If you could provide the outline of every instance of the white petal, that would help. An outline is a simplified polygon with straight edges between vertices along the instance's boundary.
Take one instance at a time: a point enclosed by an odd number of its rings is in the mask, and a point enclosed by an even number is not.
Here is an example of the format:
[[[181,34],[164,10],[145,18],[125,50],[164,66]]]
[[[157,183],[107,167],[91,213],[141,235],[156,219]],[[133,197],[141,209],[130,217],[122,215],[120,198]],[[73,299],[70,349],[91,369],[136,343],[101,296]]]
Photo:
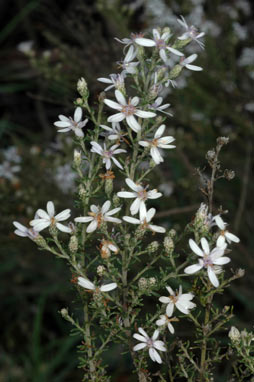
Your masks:
[[[167,327],[168,325],[168,329],[172,335],[173,334],[174,334],[175,331],[173,326],[169,321],[168,323]]]
[[[154,136],[155,140],[156,139],[160,138],[163,134],[165,130],[165,126],[166,127],[164,124],[160,126],[157,130]]]
[[[132,217],[126,216],[124,216],[123,219],[125,221],[132,224],[141,224],[140,220],[137,219]]]
[[[115,214],[121,210],[121,207],[116,207],[118,208],[115,208],[110,211],[106,212],[106,215],[107,217]]]
[[[219,282],[215,273],[211,266],[208,266],[208,276],[210,281],[214,287],[218,287],[219,286]]]
[[[217,240],[216,242],[216,246],[219,247],[223,247],[225,244],[225,237],[224,235],[220,235]]]
[[[147,338],[140,334],[136,333],[132,335],[134,336],[133,337],[139,341],[142,342],[146,342],[147,340]]]
[[[91,221],[91,222],[87,227],[86,232],[89,233],[90,233],[96,230],[98,226],[98,221],[95,219]]]
[[[126,178],[125,181],[128,186],[133,190],[137,192],[141,191],[142,187],[143,186],[138,185],[132,180],[130,178]]]
[[[67,219],[71,216],[70,215],[71,210],[70,209],[66,209],[64,210],[55,216],[55,219],[58,221],[62,221]]]
[[[160,330],[156,329],[153,334],[152,339],[152,340],[156,341],[154,340],[157,340],[158,337],[160,332],[158,331]]]
[[[162,362],[161,358],[159,354],[154,348],[150,348],[149,351],[150,358],[155,362],[159,363],[160,365]]]
[[[112,217],[105,216],[107,217],[104,218],[104,222],[105,221],[116,223],[118,224],[122,222],[121,219],[116,218]]]
[[[202,237],[201,240],[201,245],[203,249],[203,251],[206,252],[204,253],[208,255],[210,252],[210,250],[208,242],[206,238]]]
[[[186,67],[187,68],[190,70],[195,71],[201,71],[204,69],[198,66],[187,64]]]
[[[54,205],[52,201],[49,201],[47,204],[47,211],[50,217],[53,217],[55,214],[55,210]]]
[[[240,239],[235,235],[227,231],[225,233],[226,238],[229,240],[237,243],[240,242]]]
[[[150,143],[146,141],[141,141],[137,142],[140,143],[138,144],[144,147],[149,147],[150,145]]]
[[[118,192],[117,195],[118,196],[124,198],[134,198],[136,197],[136,193],[132,192],[120,191],[122,192]]]
[[[154,347],[159,350],[164,351],[166,351],[165,345],[163,341],[159,340],[156,340],[154,343]],[[157,331],[159,332],[158,329]]]
[[[145,348],[147,345],[146,343],[142,343],[138,344],[133,347],[133,351],[138,351]]]
[[[71,125],[70,121],[66,122],[68,121],[58,121],[53,124],[57,127],[64,128],[68,128],[69,126],[69,129]]]
[[[178,50],[171,47],[168,47],[166,48],[174,54],[178,56],[184,56],[184,54]]]
[[[148,111],[137,110],[135,113],[135,115],[139,116],[137,117],[146,118],[152,118],[156,116],[156,113]]]
[[[153,218],[156,212],[155,208],[151,208],[147,211],[147,215],[146,218],[147,222],[150,222]]]
[[[14,221],[13,224],[17,229],[18,227],[18,230],[24,233],[26,233],[28,229],[28,228],[16,221]]]
[[[126,121],[130,128],[135,132],[137,132],[141,130],[141,126],[140,125],[137,121],[133,115],[128,115],[130,116],[126,116]]]
[[[214,219],[217,225],[221,230],[225,230],[225,224],[221,217],[219,216],[221,215],[218,215],[214,216]]]
[[[133,97],[131,101],[131,105],[136,106],[138,105],[139,101],[139,97],[135,96],[136,97]]]
[[[90,222],[90,221],[94,220],[94,217],[88,216],[86,217],[78,217],[74,219],[75,222],[84,223]]]
[[[195,264],[190,266],[189,266],[184,269],[184,272],[188,274],[192,274],[197,272],[204,267],[200,264]]]
[[[82,277],[78,277],[78,284],[84,288],[91,290],[94,290],[95,289],[95,285],[89,280]]]
[[[72,229],[62,224],[57,222],[56,225],[57,228],[61,231],[67,233],[71,233],[72,231]]]
[[[35,231],[39,232],[44,229],[48,227],[50,224],[50,222],[48,221],[43,221],[41,218],[41,221],[34,225],[33,228]],[[31,222],[30,223],[31,225]]]
[[[48,213],[45,213],[47,212],[41,209],[38,209],[37,211],[37,215],[42,219],[50,220],[50,217]]]
[[[139,327],[138,330],[140,334],[141,332],[141,336],[142,335],[146,338],[148,339],[149,337],[145,331],[142,327]]]
[[[175,296],[175,292],[173,290],[170,286],[166,286],[166,288],[170,294],[170,295]]]
[[[105,99],[104,102],[106,105],[112,108],[117,110],[121,110],[122,108],[123,107],[114,101],[107,99]]]
[[[189,239],[189,245],[193,252],[199,256],[202,257],[204,256],[203,251],[201,250],[193,239]]]
[[[158,164],[164,161],[159,151],[156,147],[153,146],[153,148],[152,146],[150,152],[154,162],[157,164]]]
[[[167,306],[166,309],[166,313],[168,317],[171,317],[173,313],[174,309],[174,305],[171,301]]]
[[[112,157],[112,159],[116,166],[122,170],[123,170],[123,168],[120,162],[114,157]]]
[[[118,88],[116,91],[115,89],[115,96],[119,104],[124,105],[126,105],[126,103],[127,105],[126,100],[124,96],[120,90],[119,92]]]
[[[101,209],[102,214],[104,214],[108,211],[109,211],[111,204],[112,203],[108,200],[105,202],[104,203]]]
[[[191,55],[184,60],[185,65],[186,64],[189,64],[194,61],[197,57],[197,54],[193,54]]]
[[[100,290],[103,292],[111,291],[112,290],[116,288],[117,288],[117,284],[115,283],[109,283],[111,284],[107,284],[100,287]]]
[[[135,39],[135,43],[137,43],[139,45],[147,47],[152,47],[156,45],[155,41],[150,39],[144,38],[137,38]]]
[[[213,264],[218,265],[223,265],[228,263],[232,260],[228,257],[221,257],[213,261]]]
[[[82,118],[82,109],[81,107],[77,107],[74,114],[74,121],[76,122],[80,122]]]
[[[165,233],[166,231],[167,230],[163,227],[155,225],[149,225],[148,227],[153,231],[159,233]]]
[[[140,208],[141,200],[138,198],[136,198],[131,205],[130,208],[131,215],[133,215],[137,214]]]
[[[113,115],[109,117],[108,117],[107,121],[110,122],[119,122],[125,119],[125,117],[124,113],[117,113]]]
[[[80,127],[75,127],[74,130],[76,136],[83,138],[84,136],[84,134]]]

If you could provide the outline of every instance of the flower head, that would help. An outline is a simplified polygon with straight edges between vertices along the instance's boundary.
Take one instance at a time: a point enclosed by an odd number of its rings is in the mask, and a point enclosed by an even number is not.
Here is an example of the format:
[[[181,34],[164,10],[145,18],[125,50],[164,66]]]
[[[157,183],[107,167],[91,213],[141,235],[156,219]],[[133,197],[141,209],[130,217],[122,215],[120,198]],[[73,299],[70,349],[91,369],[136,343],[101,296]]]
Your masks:
[[[240,242],[240,239],[235,235],[229,232],[226,228],[227,222],[226,224],[220,216],[221,215],[216,215],[214,218],[216,224],[220,230],[220,234],[218,238],[216,243],[217,247],[219,247],[224,246],[226,241],[227,241],[230,245],[231,241],[236,243]]]
[[[198,40],[206,34],[203,32],[198,32],[198,31],[193,25],[189,26],[188,25],[185,20],[183,16],[182,15],[180,19],[177,19],[178,23],[185,29],[185,32],[179,37],[177,38],[180,40],[185,40],[190,38],[194,41],[203,49],[204,49],[204,43]]]
[[[140,343],[134,346],[133,351],[138,351],[142,349],[147,348],[149,349],[149,355],[152,360],[153,361],[158,363],[161,364],[162,362],[160,355],[157,351],[158,350],[162,351],[166,351],[165,345],[163,341],[157,339],[159,335],[159,330],[155,330],[152,337],[150,338],[147,334],[142,328],[138,328],[139,333],[137,333],[133,334],[133,337],[139,341],[140,341]]]
[[[117,254],[119,251],[118,247],[111,241],[103,239],[101,242],[100,247],[100,251],[102,259],[103,258],[109,258],[111,255],[111,251]]]
[[[105,92],[115,87],[117,89],[121,91],[122,91],[125,89],[125,85],[124,81],[125,77],[124,74],[110,74],[109,77],[111,78],[98,78],[97,80],[104,83],[109,84],[104,90]]]
[[[51,227],[55,227],[59,229],[59,230],[63,232],[69,233],[71,232],[71,228],[67,227],[59,222],[66,220],[70,217],[71,213],[70,214],[70,209],[66,209],[56,215],[55,214],[55,209],[54,205],[52,201],[47,202],[47,213],[45,210],[39,209],[36,211],[37,217],[31,221],[30,220],[30,225],[32,226],[35,231],[39,232],[44,229],[50,226]]]
[[[85,223],[90,222],[86,230],[87,234],[94,231],[101,226],[102,223],[105,222],[121,223],[121,220],[117,218],[112,217],[112,215],[116,214],[121,208],[119,207],[109,211],[111,204],[112,203],[108,200],[101,207],[93,205],[92,204],[90,208],[91,210],[88,214],[89,216],[80,217],[74,218],[75,222]]]
[[[165,313],[164,315],[160,315],[160,318],[156,321],[156,325],[161,326],[167,326],[170,333],[173,334],[174,334],[175,331],[173,326],[171,322],[176,321],[180,321],[175,317],[168,317]]]
[[[116,155],[127,151],[123,149],[118,149],[119,145],[114,145],[109,148],[106,148],[106,144],[104,142],[104,148],[101,147],[97,142],[93,141],[91,143],[92,147],[91,152],[97,153],[98,154],[103,157],[103,163],[104,163],[107,170],[109,170],[110,169],[112,165],[111,160],[116,164],[116,166],[123,170],[123,168],[119,161],[114,157]]]
[[[141,204],[139,212],[139,219],[127,216],[123,216],[123,220],[132,224],[136,224],[140,225],[146,229],[150,229],[151,231],[161,233],[165,233],[166,231],[164,227],[161,227],[156,225],[150,224],[150,223],[156,212],[155,208],[152,208],[147,211],[144,205],[145,204]]]
[[[125,96],[118,90],[115,91],[115,96],[118,102],[118,103],[114,101],[107,99],[104,100],[105,104],[110,107],[119,111],[118,113],[113,115],[108,118],[108,122],[119,122],[125,119],[130,128],[136,132],[137,132],[142,128],[133,115],[143,118],[151,118],[156,116],[156,114],[152,112],[147,111],[143,111],[136,108],[139,102],[139,97],[129,98],[128,103],[127,102]]]
[[[190,301],[195,297],[192,293],[182,293],[182,286],[180,285],[178,293],[174,292],[171,287],[167,286],[166,288],[171,296],[167,297],[163,296],[159,298],[159,301],[163,303],[167,304],[166,311],[167,317],[171,317],[173,313],[175,307],[181,312],[184,314],[189,314],[189,310],[194,308],[197,305]]]
[[[74,131],[75,135],[81,138],[84,137],[84,132],[83,134],[82,128],[87,124],[88,120],[89,119],[82,121],[82,111],[81,107],[77,107],[75,110],[74,114],[74,118],[64,116],[64,115],[58,115],[59,121],[55,122],[54,125],[61,128],[57,131],[59,132],[63,132]]]
[[[116,140],[119,142],[124,141],[128,141],[124,137],[129,134],[128,133],[121,130],[120,124],[117,122],[113,122],[111,127],[104,125],[100,125],[103,129],[107,131],[107,133],[103,133],[100,135],[106,135],[109,140]]]
[[[145,207],[145,201],[148,199],[156,199],[162,196],[163,195],[156,190],[157,189],[149,190],[149,191],[141,185],[139,184],[134,183],[130,178],[126,178],[128,179],[125,179],[126,183],[133,191],[134,192],[130,192],[122,191],[117,193],[118,196],[124,198],[136,198],[132,204],[131,205],[130,210],[132,215],[133,215],[137,214],[140,209]]]
[[[15,226],[16,230],[13,232],[17,235],[21,237],[27,237],[33,240],[39,235],[37,231],[36,231],[32,228],[28,228],[23,225],[20,223],[16,221],[14,221],[13,224]]]
[[[197,272],[203,268],[207,268],[208,276],[210,281],[214,287],[219,287],[219,282],[216,274],[221,270],[220,266],[226,264],[230,262],[230,258],[226,257],[222,257],[226,248],[226,244],[220,247],[215,247],[211,252],[209,246],[208,242],[205,237],[201,238],[201,243],[202,249],[196,244],[194,240],[190,239],[189,242],[190,247],[194,253],[200,257],[199,262],[200,263],[189,266],[184,269],[184,272],[188,274],[192,274]]]
[[[166,109],[171,106],[169,105],[171,104],[167,104],[161,105],[163,101],[163,98],[161,97],[157,97],[153,104],[150,105],[149,108],[150,109],[152,110],[161,112],[169,116],[171,116],[173,115],[169,113],[164,111]]]
[[[135,74],[137,70],[137,68],[136,68],[139,63],[140,62],[132,62],[132,61],[136,56],[137,53],[133,46],[134,45],[131,45],[128,50],[126,55],[123,61],[117,62],[118,66],[124,70],[121,72],[121,76],[125,76],[127,73],[130,74]]]
[[[144,147],[150,147],[150,154],[155,163],[158,164],[164,161],[160,153],[159,148],[168,149],[175,148],[175,146],[169,144],[175,140],[172,136],[168,136],[162,137],[163,134],[165,130],[165,125],[161,125],[157,130],[154,135],[154,139],[150,141],[149,140],[143,141],[139,141],[139,144]]]

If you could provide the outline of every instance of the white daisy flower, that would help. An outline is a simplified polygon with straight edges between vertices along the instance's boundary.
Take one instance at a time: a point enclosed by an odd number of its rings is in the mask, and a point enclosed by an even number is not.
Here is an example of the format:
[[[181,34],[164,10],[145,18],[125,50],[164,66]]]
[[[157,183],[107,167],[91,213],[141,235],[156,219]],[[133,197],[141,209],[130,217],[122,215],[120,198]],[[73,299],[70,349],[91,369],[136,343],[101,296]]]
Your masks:
[[[87,212],[89,216],[74,218],[75,222],[85,223],[90,222],[86,230],[87,234],[94,231],[101,226],[102,223],[105,222],[121,223],[121,220],[117,218],[112,217],[112,215],[116,214],[121,208],[119,207],[109,211],[111,204],[109,200],[104,203],[102,207],[91,205],[90,210],[91,208],[91,212]]]
[[[112,242],[108,240],[104,240],[104,238],[101,242],[100,247],[100,251],[102,259],[103,258],[109,258],[111,255],[111,251],[117,254],[119,251],[118,247]]]
[[[91,143],[92,147],[91,152],[97,153],[98,154],[103,157],[103,163],[104,163],[107,170],[109,170],[111,168],[112,164],[111,159],[115,164],[116,166],[123,170],[123,168],[119,161],[113,156],[122,153],[127,151],[123,149],[116,149],[120,146],[118,145],[114,145],[107,149],[106,146],[105,142],[104,144],[104,148],[101,147],[97,142],[93,141]]]
[[[16,221],[14,221],[13,224],[14,225],[16,229],[14,232],[17,235],[21,237],[27,237],[31,239],[32,240],[39,236],[38,232],[36,231],[32,228],[28,228],[23,225],[20,223]]]
[[[150,154],[155,163],[158,164],[164,161],[163,157],[161,156],[159,148],[167,149],[171,149],[177,147],[169,144],[175,140],[172,136],[168,136],[162,137],[163,134],[165,130],[165,125],[161,125],[157,130],[155,133],[154,138],[152,141],[139,141],[139,144],[144,147],[150,147]]]
[[[237,243],[241,242],[240,241],[240,239],[235,235],[226,230],[227,222],[226,224],[220,216],[221,215],[217,215],[213,217],[215,218],[214,219],[216,223],[216,224],[221,231],[216,243],[217,247],[219,247],[224,246],[224,245],[226,241],[230,244],[231,244],[231,241]]]
[[[134,116],[135,115],[141,118],[151,118],[156,116],[156,114],[152,112],[148,111],[143,111],[136,108],[139,102],[139,98],[137,96],[133,98],[129,98],[128,103],[127,103],[125,98],[123,94],[119,90],[115,90],[115,96],[118,102],[118,103],[114,101],[107,99],[104,100],[104,103],[108,106],[119,111],[118,113],[111,116],[106,120],[109,122],[119,122],[125,119],[130,128],[136,132],[138,132],[141,128],[140,124],[137,121]]]
[[[226,248],[226,244],[220,247],[215,247],[211,252],[210,250],[208,242],[205,238],[201,238],[201,243],[202,249],[196,244],[194,240],[190,239],[189,242],[190,247],[194,253],[200,257],[199,262],[200,263],[189,266],[184,269],[184,272],[188,274],[192,274],[197,272],[203,268],[207,268],[208,276],[210,281],[214,287],[219,287],[219,282],[216,273],[220,270],[220,266],[229,263],[231,260],[227,257],[223,257],[224,252]]]
[[[129,192],[123,191],[117,193],[118,196],[122,198],[136,198],[130,207],[131,215],[134,215],[138,213],[138,212],[141,208],[145,208],[145,201],[148,199],[156,199],[162,196],[163,195],[156,190],[158,189],[154,189],[149,191],[141,185],[139,184],[134,183],[130,178],[126,178],[128,179],[125,179],[126,184],[133,190],[133,192]]]
[[[190,65],[195,59],[196,61],[197,55],[198,54],[193,54],[186,58],[184,57],[182,57],[179,63],[179,65],[180,65],[187,68],[188,69],[194,71],[201,71],[204,69],[202,68],[194,65]]]
[[[182,287],[180,284],[179,290],[176,294],[171,287],[167,286],[166,288],[171,296],[167,297],[163,296],[159,298],[159,301],[163,303],[167,304],[166,311],[167,317],[171,317],[173,313],[175,307],[181,312],[184,314],[189,314],[189,310],[195,308],[196,304],[190,301],[195,297],[192,293],[182,293]]]
[[[174,321],[180,321],[177,318],[173,317],[169,317],[166,315],[160,315],[160,318],[156,321],[156,325],[161,326],[167,326],[170,333],[172,334],[176,333],[175,332],[174,328],[171,322]]]
[[[69,118],[63,115],[58,115],[59,121],[58,121],[53,124],[57,127],[62,128],[57,131],[59,132],[63,132],[74,131],[75,135],[81,138],[84,137],[84,132],[83,134],[82,128],[87,124],[88,120],[89,119],[82,121],[82,114],[83,112],[81,107],[77,107],[75,110],[74,115],[74,119],[70,117]]]
[[[70,233],[71,229],[60,223],[59,222],[66,220],[70,217],[71,213],[70,214],[71,209],[66,209],[56,215],[55,214],[55,209],[54,205],[52,201],[47,202],[47,213],[45,210],[39,209],[36,211],[37,217],[31,221],[30,220],[30,225],[32,226],[35,231],[39,232],[44,229],[50,226],[52,227],[56,226],[59,230],[63,232]]]
[[[109,77],[111,78],[98,78],[97,80],[99,81],[110,85],[105,88],[104,90],[105,92],[115,87],[117,89],[122,91],[125,87],[124,78],[126,77],[122,74],[110,74]]]
[[[104,125],[100,125],[103,129],[107,131],[107,138],[110,140],[116,140],[120,142],[122,141],[126,141],[127,140],[123,137],[129,134],[128,133],[121,130],[121,128],[119,122],[113,122],[111,127]],[[105,135],[104,133],[103,135]]]
[[[198,30],[192,25],[193,26],[188,26],[183,16],[179,16],[182,18],[178,19],[177,18],[178,23],[186,30],[180,37],[178,37],[179,40],[183,40],[191,38],[194,41],[203,49],[204,49],[204,43],[198,40],[206,34],[203,32],[198,32]]]
[[[89,290],[96,291],[107,292],[112,290],[118,287],[116,283],[111,283],[103,285],[99,287],[96,287],[94,283],[93,283],[89,280],[82,277],[78,277],[78,285],[79,285],[84,288]]]
[[[159,111],[169,116],[173,116],[173,115],[169,113],[164,111],[166,109],[171,106],[169,105],[171,104],[167,104],[161,105],[163,101],[163,99],[162,97],[158,97],[158,99],[157,97],[153,104],[149,105],[149,109],[156,111]]]
[[[174,54],[179,56],[183,56],[183,53],[178,50],[173,48],[169,46],[167,46],[167,42],[170,36],[170,32],[165,32],[161,35],[159,31],[157,29],[153,29],[153,39],[142,38],[136,38],[135,40],[136,44],[147,47],[151,47],[156,46],[159,51],[159,54],[162,60],[165,62],[167,61],[166,49],[173,53]]]
[[[152,337],[150,338],[147,334],[142,328],[138,328],[138,330],[140,334],[136,333],[132,336],[139,341],[140,341],[140,343],[134,346],[133,349],[134,351],[138,351],[147,347],[149,350],[149,355],[153,362],[157,362],[157,363],[161,364],[162,362],[160,355],[157,351],[158,350],[162,351],[166,351],[165,345],[163,341],[157,339],[159,335],[159,330],[155,330]]]
[[[124,216],[123,219],[124,220],[129,223],[134,224],[140,225],[147,229],[149,229],[154,232],[163,233],[167,232],[165,231],[167,230],[163,227],[151,224],[149,224],[154,216],[156,212],[155,208],[152,208],[147,211],[144,205],[145,204],[141,204],[139,212],[139,219],[127,216]]]
[[[137,70],[137,68],[136,68],[139,64],[139,62],[132,62],[132,61],[136,56],[137,53],[133,46],[134,45],[131,45],[128,50],[126,56],[125,56],[123,61],[118,61],[117,63],[123,70],[121,73],[122,76],[124,76],[128,73],[131,74],[135,74]]]

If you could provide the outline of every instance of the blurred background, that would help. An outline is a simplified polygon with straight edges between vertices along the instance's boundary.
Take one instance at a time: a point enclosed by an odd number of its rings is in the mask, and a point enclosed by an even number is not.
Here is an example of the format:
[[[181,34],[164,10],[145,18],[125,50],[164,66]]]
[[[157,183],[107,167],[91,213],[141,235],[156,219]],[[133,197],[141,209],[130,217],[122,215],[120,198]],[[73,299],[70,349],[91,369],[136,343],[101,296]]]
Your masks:
[[[241,238],[241,243],[233,247],[231,267],[246,269],[246,277],[236,281],[223,297],[222,304],[235,304],[233,323],[240,329],[254,329],[254,291],[253,178],[251,170],[253,164],[254,66],[254,6],[249,0],[178,0],[75,0],[71,2],[64,0],[12,0],[0,2],[0,65],[0,90],[1,104],[0,127],[0,193],[1,211],[0,320],[1,324],[0,359],[0,382],[44,382],[81,381],[82,373],[77,367],[76,348],[81,339],[68,335],[71,326],[60,317],[59,310],[74,301],[75,295],[70,283],[71,275],[65,264],[46,252],[42,252],[27,238],[22,239],[13,234],[13,219],[27,225],[38,208],[45,208],[47,200],[53,200],[58,211],[72,206],[72,200],[75,189],[75,175],[71,170],[73,148],[71,136],[58,134],[53,124],[60,113],[68,116],[73,114],[77,80],[82,76],[87,80],[90,90],[90,102],[96,101],[99,94],[105,87],[95,79],[117,72],[116,61],[122,58],[122,47],[113,37],[128,37],[131,32],[148,31],[157,26],[168,26],[177,31],[182,31],[176,20],[182,14],[188,22],[206,33],[204,52],[193,42],[189,49],[200,54],[197,63],[205,69],[200,73],[186,71],[177,81],[177,89],[169,89],[166,99],[174,115],[167,123],[176,139],[177,149],[169,154],[159,172],[155,184],[165,195],[161,222],[168,227],[178,230],[191,220],[204,198],[199,190],[201,185],[195,169],[206,166],[206,152],[215,146],[217,136],[229,136],[230,142],[220,154],[224,168],[235,171],[236,175],[230,182],[223,179],[216,184],[215,206],[230,210],[225,220],[230,222],[230,230]],[[128,359],[117,359],[111,354],[106,361],[112,371],[112,381],[133,381],[128,370]],[[217,382],[227,381],[227,371],[226,367],[218,373]]]

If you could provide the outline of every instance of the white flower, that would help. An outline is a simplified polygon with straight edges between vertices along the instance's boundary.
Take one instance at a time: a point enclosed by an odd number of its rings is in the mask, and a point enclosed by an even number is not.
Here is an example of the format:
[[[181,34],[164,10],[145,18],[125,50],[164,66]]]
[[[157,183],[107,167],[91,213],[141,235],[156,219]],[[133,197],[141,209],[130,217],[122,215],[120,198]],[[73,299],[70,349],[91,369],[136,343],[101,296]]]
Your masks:
[[[202,250],[200,248],[195,242],[194,240],[190,239],[189,242],[190,247],[194,253],[200,257],[199,262],[200,263],[189,266],[184,269],[184,272],[188,274],[192,274],[197,272],[203,268],[207,268],[208,276],[210,281],[214,287],[219,287],[219,282],[216,274],[220,270],[220,266],[229,263],[231,260],[227,257],[222,257],[226,248],[226,244],[221,247],[216,247],[210,252],[209,244],[206,238],[201,238],[201,242]]]
[[[8,161],[3,161],[3,162],[0,166],[0,177],[5,178],[11,181],[16,179],[14,174],[15,174],[21,170],[21,166],[19,165],[13,165]]]
[[[172,136],[168,136],[162,137],[163,134],[165,130],[165,125],[161,125],[157,130],[152,141],[139,141],[139,144],[144,147],[150,147],[150,154],[152,157],[155,163],[158,164],[164,161],[160,153],[159,148],[170,149],[175,147],[176,146],[172,145],[169,144],[175,140]]]
[[[104,163],[107,170],[109,170],[110,169],[112,165],[111,160],[116,164],[116,166],[123,170],[123,168],[119,161],[113,156],[122,153],[127,151],[123,149],[116,149],[120,146],[118,145],[114,145],[107,149],[106,146],[105,142],[104,144],[104,148],[101,147],[97,142],[93,141],[91,143],[92,147],[91,152],[97,153],[98,154],[103,157],[103,163]]]
[[[153,104],[149,105],[149,109],[156,111],[159,111],[169,116],[171,116],[173,115],[169,113],[164,111],[166,109],[171,106],[169,105],[171,104],[167,104],[161,105],[163,101],[163,99],[162,97],[158,97],[158,99],[157,97]]]
[[[91,212],[88,213],[89,216],[82,217],[78,217],[74,219],[76,223],[77,222],[85,223],[90,222],[86,230],[87,234],[94,231],[101,226],[101,223],[106,222],[121,223],[121,220],[110,216],[113,215],[117,213],[121,208],[119,207],[109,211],[111,204],[109,200],[105,202],[101,208],[97,206],[93,205],[91,205],[90,210],[91,208]]]
[[[108,240],[104,240],[104,238],[101,242],[100,247],[100,251],[102,259],[103,258],[109,258],[111,255],[111,251],[117,254],[119,251],[118,247],[112,242]]]
[[[137,53],[133,46],[131,45],[129,48],[127,53],[123,61],[117,63],[120,67],[124,69],[121,74],[123,76],[127,75],[125,74],[127,73],[131,74],[135,74],[137,69],[136,68],[138,64],[139,66],[139,62],[132,62],[132,61],[136,56]]]
[[[167,42],[170,36],[170,32],[168,31],[165,32],[161,35],[159,31],[157,29],[153,29],[153,41],[152,39],[142,38],[136,38],[135,40],[136,44],[147,47],[151,47],[156,46],[159,51],[159,54],[162,60],[165,62],[167,61],[166,48],[174,54],[179,56],[183,56],[183,53],[171,47],[167,46]]]
[[[119,111],[120,112],[111,116],[106,120],[109,122],[119,122],[125,119],[130,128],[136,132],[138,132],[141,128],[140,124],[137,121],[134,116],[135,115],[141,118],[151,118],[156,116],[156,114],[152,112],[146,111],[142,111],[136,108],[139,102],[139,98],[137,96],[133,98],[129,98],[128,103],[127,103],[125,98],[123,94],[119,90],[115,90],[115,96],[118,102],[118,103],[114,101],[107,99],[104,100],[105,104],[110,107]]]
[[[66,220],[70,217],[71,213],[70,214],[70,209],[66,209],[55,216],[55,209],[54,205],[52,201],[47,202],[47,213],[45,210],[39,209],[36,211],[37,217],[31,221],[30,220],[30,225],[33,226],[33,229],[38,232],[50,226],[52,227],[55,226],[61,231],[63,232],[70,233],[71,229],[60,223],[59,222]]]
[[[181,16],[181,19],[177,19],[177,20],[181,26],[185,28],[186,31],[181,35],[183,36],[178,37],[179,40],[183,40],[191,38],[194,41],[203,49],[204,49],[204,43],[198,40],[206,34],[203,32],[198,32],[198,31],[193,25],[189,27],[185,20],[183,16]]]
[[[136,333],[132,336],[139,341],[140,341],[140,343],[134,346],[133,351],[138,351],[147,347],[148,347],[149,351],[149,355],[152,360],[153,361],[158,363],[161,364],[162,362],[161,358],[157,350],[164,351],[166,351],[166,349],[163,341],[157,339],[159,335],[159,330],[155,330],[152,337],[150,338],[147,334],[142,328],[138,328],[138,330],[140,334]]]
[[[139,33],[131,33],[130,38],[126,38],[120,39],[115,37],[115,40],[121,43],[122,44],[126,45],[125,48],[135,43],[137,38],[143,37],[145,35],[141,32]]]
[[[132,217],[126,216],[123,217],[123,220],[132,224],[135,224],[142,225],[144,228],[152,230],[153,232],[164,233],[167,231],[164,229],[166,228],[155,225],[149,224],[156,212],[155,208],[151,208],[147,212],[145,207],[142,203],[139,213],[139,217],[141,218],[137,219]]]
[[[118,140],[120,143],[123,139],[123,141],[127,140],[123,137],[129,134],[128,133],[121,130],[121,128],[119,122],[113,122],[112,125],[112,127],[109,127],[105,125],[100,125],[100,127],[101,127],[109,133],[109,135],[107,135],[107,138],[110,140]]]
[[[57,131],[59,132],[67,132],[71,130],[74,131],[75,135],[82,138],[84,135],[82,128],[87,124],[88,120],[88,119],[81,121],[82,119],[82,111],[81,107],[77,107],[75,110],[74,114],[74,118],[73,120],[70,116],[69,118],[63,115],[58,115],[59,121],[58,121],[53,124],[57,127],[58,127],[62,128]]]
[[[168,329],[172,335],[175,331],[173,325],[170,323],[173,321],[178,321],[178,319],[176,318],[170,318],[166,315],[160,315],[160,320],[159,318],[156,322],[156,325],[161,326],[165,326],[167,325]]]
[[[173,313],[175,307],[181,312],[184,314],[189,314],[189,310],[194,308],[197,305],[190,301],[195,297],[192,293],[186,293],[182,294],[182,286],[180,285],[178,293],[174,292],[171,287],[167,286],[166,288],[171,296],[167,297],[163,296],[159,298],[159,301],[163,303],[167,304],[166,311],[167,317],[171,317]]]
[[[9,147],[3,151],[4,158],[8,161],[15,163],[17,163],[17,164],[21,162],[21,156],[19,155],[17,147],[13,146],[11,146]]]
[[[188,69],[194,71],[201,71],[204,69],[198,66],[192,65],[189,64],[192,63],[197,58],[197,54],[193,54],[186,58],[182,57],[179,63],[179,65],[180,65],[187,68]]]
[[[28,228],[16,221],[14,221],[13,224],[15,226],[16,230],[13,232],[17,235],[21,237],[27,237],[33,240],[39,235],[37,231],[36,231],[32,228]]]
[[[220,216],[221,215],[216,215],[214,218],[215,221],[218,227],[221,231],[216,243],[217,247],[225,246],[224,245],[226,240],[229,244],[231,244],[231,241],[238,243],[240,242],[240,239],[235,235],[229,232],[226,228],[227,222],[226,224]]]
[[[107,292],[112,290],[116,288],[117,288],[117,284],[115,283],[106,284],[99,287],[96,287],[94,283],[93,283],[89,280],[82,277],[78,277],[78,284],[82,287],[89,290],[96,291],[98,290],[102,292]]]
[[[124,198],[136,198],[132,204],[131,205],[130,210],[132,215],[134,215],[138,213],[138,212],[141,208],[145,208],[145,201],[148,199],[156,199],[162,196],[162,194],[160,193],[155,189],[148,191],[144,187],[139,184],[134,183],[132,179],[126,178],[128,179],[125,179],[126,184],[133,190],[133,192],[129,192],[123,191],[117,193],[118,196]]]
[[[105,88],[104,91],[107,91],[113,88],[114,87],[119,90],[123,90],[125,87],[124,80],[125,76],[122,74],[110,74],[109,77],[111,78],[98,78],[97,80],[99,81],[110,85]]]

